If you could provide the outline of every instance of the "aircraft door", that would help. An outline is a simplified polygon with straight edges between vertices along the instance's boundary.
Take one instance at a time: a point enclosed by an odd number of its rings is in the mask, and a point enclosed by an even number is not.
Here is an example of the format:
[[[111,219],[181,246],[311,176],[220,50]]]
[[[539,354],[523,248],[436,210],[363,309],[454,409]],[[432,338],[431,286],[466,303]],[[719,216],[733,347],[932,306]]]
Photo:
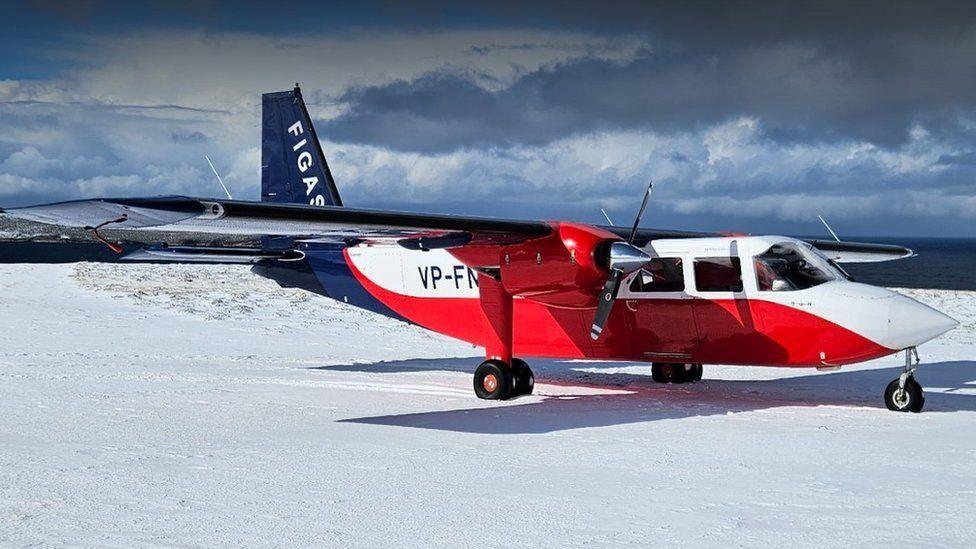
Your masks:
[[[659,257],[625,279],[620,290],[620,298],[630,314],[630,341],[635,358],[664,362],[690,359],[697,344],[698,334],[694,317],[693,298],[686,293],[685,259],[680,257]]]
[[[726,254],[708,253],[693,258],[691,267],[693,275],[695,299],[694,314],[700,337],[698,360],[705,363],[750,363],[757,344],[756,336],[761,332],[761,319],[754,314],[746,295],[743,282],[743,269],[734,245],[731,252]]]

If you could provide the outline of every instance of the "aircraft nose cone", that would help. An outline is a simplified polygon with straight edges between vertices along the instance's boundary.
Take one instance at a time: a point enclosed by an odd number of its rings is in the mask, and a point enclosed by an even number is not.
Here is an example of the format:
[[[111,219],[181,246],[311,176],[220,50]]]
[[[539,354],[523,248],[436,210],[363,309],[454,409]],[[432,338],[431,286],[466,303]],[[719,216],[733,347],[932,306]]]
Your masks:
[[[898,294],[890,301],[889,315],[888,338],[887,347],[894,349],[901,349],[918,345],[935,338],[957,327],[959,322],[935,309],[908,297]]]

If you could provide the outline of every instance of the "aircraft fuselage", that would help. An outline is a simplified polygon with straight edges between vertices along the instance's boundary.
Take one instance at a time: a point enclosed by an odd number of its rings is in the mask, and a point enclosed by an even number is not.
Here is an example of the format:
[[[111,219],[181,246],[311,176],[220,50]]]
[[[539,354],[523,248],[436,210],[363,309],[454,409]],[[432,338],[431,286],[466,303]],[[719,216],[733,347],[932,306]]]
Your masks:
[[[512,354],[526,357],[575,358],[660,362],[811,367],[833,367],[881,357],[932,339],[956,325],[953,319],[899,293],[851,281],[841,271],[799,241],[786,236],[672,239],[652,241],[642,248],[659,262],[660,269],[643,269],[625,277],[603,335],[594,341],[589,334],[596,303],[554,299],[552,292],[512,298]],[[407,321],[478,346],[486,346],[486,314],[479,296],[479,274],[445,249],[420,253],[391,244],[318,249],[313,245],[306,250],[307,265],[285,264],[255,268],[259,274]],[[783,271],[792,284],[768,280],[769,263],[776,269],[784,260],[774,255],[770,260],[767,251],[776,244],[807,271],[819,268],[822,277],[809,287],[797,288],[797,277]],[[304,283],[287,282],[296,269],[305,269]],[[540,269],[544,256],[537,254]]]

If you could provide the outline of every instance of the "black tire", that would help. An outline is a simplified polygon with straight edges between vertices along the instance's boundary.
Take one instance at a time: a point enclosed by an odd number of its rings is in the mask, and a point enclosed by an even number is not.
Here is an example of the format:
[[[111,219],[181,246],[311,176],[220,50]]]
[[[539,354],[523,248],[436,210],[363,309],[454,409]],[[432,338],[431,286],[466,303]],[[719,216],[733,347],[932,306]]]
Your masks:
[[[492,400],[506,400],[512,396],[514,381],[509,365],[497,360],[485,360],[476,370],[473,381],[474,390],[478,398]]]
[[[670,364],[666,363],[654,362],[656,363],[652,363],[652,380],[658,383],[670,383],[672,368]]]
[[[925,400],[921,385],[913,377],[909,377],[905,383],[904,391],[900,390],[898,378],[889,383],[884,393],[884,399],[887,408],[892,411],[909,412],[917,413],[923,409]]]
[[[674,363],[670,365],[672,370],[671,379],[671,383],[678,384],[682,384],[690,381],[691,372],[690,371],[690,365],[678,363]]]
[[[514,377],[514,391],[510,396],[512,397],[526,395],[531,395],[534,389],[534,373],[526,362],[517,358],[513,358],[511,371]]]
[[[703,375],[703,364],[692,364],[689,373],[688,378],[688,382],[694,383],[701,382]]]

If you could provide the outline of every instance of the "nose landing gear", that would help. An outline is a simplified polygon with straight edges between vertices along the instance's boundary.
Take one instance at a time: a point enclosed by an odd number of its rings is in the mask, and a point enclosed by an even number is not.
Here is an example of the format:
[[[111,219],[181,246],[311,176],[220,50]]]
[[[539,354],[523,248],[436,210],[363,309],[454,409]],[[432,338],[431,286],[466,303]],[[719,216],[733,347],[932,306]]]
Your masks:
[[[491,359],[484,362],[476,369],[473,381],[475,393],[479,398],[491,400],[505,400],[519,396],[532,394],[534,387],[534,375],[527,363],[520,359],[513,358],[511,366],[500,360]]]
[[[920,363],[919,357],[916,349],[912,347],[905,349],[905,364],[903,372],[898,378],[889,383],[884,393],[884,398],[886,406],[889,410],[905,412],[920,412],[923,408],[925,400],[921,385],[915,379],[914,375]]]

